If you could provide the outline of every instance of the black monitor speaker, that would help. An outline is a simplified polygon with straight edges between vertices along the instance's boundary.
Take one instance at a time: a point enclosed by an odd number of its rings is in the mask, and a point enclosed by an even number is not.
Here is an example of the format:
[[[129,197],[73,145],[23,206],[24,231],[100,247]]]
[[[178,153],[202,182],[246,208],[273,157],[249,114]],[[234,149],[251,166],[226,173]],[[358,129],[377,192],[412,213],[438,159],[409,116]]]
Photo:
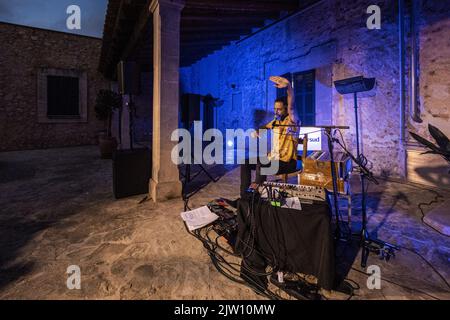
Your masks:
[[[137,149],[117,150],[113,155],[113,191],[116,199],[136,195],[148,193],[148,185],[151,174],[152,165],[151,156],[151,150],[147,148],[135,148]]]
[[[375,84],[375,78],[365,78],[361,76],[356,76],[358,77],[354,77],[335,81],[334,82],[336,89],[340,94],[347,94],[352,93],[363,92],[372,90]]]

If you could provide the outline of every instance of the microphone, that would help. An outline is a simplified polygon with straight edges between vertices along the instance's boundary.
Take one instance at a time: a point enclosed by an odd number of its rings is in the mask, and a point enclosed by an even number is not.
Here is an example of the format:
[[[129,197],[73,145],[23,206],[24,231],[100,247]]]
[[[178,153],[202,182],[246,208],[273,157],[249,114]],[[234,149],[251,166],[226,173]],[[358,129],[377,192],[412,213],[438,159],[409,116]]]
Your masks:
[[[279,118],[275,113],[274,118],[271,123],[272,128],[276,127],[277,126],[276,121],[280,120],[279,119]]]
[[[272,127],[272,128],[277,126],[279,126],[275,124],[276,121],[280,119],[277,118],[277,115],[274,115],[274,118],[268,125]],[[267,129],[267,125],[263,125],[265,126],[262,126],[258,129]]]

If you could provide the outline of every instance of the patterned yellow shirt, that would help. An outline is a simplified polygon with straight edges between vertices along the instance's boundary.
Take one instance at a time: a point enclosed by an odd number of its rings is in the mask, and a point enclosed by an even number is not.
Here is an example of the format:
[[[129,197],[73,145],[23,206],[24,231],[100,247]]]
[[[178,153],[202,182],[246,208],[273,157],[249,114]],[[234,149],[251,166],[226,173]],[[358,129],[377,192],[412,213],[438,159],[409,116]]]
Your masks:
[[[268,156],[269,160],[280,160],[285,162],[289,162],[291,160],[297,160],[297,152],[299,136],[300,127],[290,127],[287,125],[299,125],[299,123],[292,121],[289,115],[282,120],[277,120],[269,122],[265,127],[268,129],[273,129],[272,140],[272,149]]]

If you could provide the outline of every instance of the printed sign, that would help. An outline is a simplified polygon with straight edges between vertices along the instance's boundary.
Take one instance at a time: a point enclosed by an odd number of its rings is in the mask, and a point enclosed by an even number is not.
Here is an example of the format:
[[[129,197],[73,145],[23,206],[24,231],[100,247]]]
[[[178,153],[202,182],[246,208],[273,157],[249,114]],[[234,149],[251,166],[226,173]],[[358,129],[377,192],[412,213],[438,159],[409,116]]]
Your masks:
[[[300,138],[303,138],[304,134],[308,134],[308,141],[307,150],[310,151],[315,151],[322,150],[321,143],[322,141],[321,132],[320,128],[312,127],[301,127],[300,130]],[[303,150],[303,146],[304,145],[300,144],[298,146],[298,150],[301,151]]]

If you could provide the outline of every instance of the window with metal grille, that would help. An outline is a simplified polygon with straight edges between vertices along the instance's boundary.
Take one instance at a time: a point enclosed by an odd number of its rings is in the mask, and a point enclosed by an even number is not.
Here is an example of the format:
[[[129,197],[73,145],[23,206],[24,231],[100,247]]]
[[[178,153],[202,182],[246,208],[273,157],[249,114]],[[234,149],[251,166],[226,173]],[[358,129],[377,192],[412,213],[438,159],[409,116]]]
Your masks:
[[[310,70],[308,71],[293,73],[289,73],[282,75],[284,77],[290,80],[293,85],[294,92],[295,96],[295,108],[303,126],[315,126],[315,70]],[[287,88],[277,89],[277,98],[281,98],[287,101]]]
[[[301,72],[293,74],[293,81],[295,97],[295,106],[298,114],[302,122],[303,126],[315,126],[315,73],[313,69],[309,71]]]
[[[80,118],[79,93],[79,80],[77,77],[61,76],[47,76],[47,117],[52,118]]]

